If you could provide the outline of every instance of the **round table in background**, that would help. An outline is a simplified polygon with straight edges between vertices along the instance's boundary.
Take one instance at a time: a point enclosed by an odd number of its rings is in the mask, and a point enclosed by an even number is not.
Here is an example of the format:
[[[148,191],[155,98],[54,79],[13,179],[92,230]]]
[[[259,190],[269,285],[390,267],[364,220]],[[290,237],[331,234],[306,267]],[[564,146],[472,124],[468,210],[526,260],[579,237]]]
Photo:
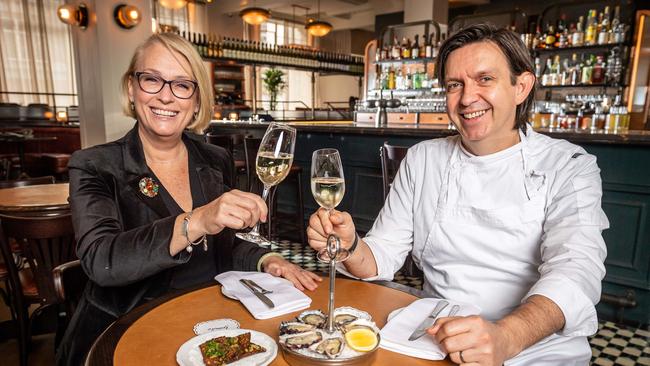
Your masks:
[[[70,211],[68,200],[69,192],[69,183],[58,183],[56,184],[49,184],[0,189],[0,214],[15,216],[48,216],[69,213]]]
[[[181,345],[194,336],[193,326],[199,322],[222,318],[229,318],[237,320],[243,329],[251,329],[265,333],[277,341],[280,322],[295,318],[301,311],[291,313],[265,320],[256,320],[239,301],[223,297],[219,284],[183,293],[169,295],[142,305],[114,322],[95,342],[86,359],[86,365],[118,365],[123,366],[152,364],[159,365],[176,365],[176,354]],[[380,328],[384,326],[391,311],[408,305],[418,298],[419,291],[405,286],[392,283],[379,284],[340,278],[336,280],[336,306],[351,306],[369,312]],[[382,349],[378,349],[373,365],[454,365],[447,360],[433,361],[414,358]],[[315,292],[306,292],[312,299],[311,309],[319,309],[327,311],[329,281],[325,277]],[[278,349],[278,356],[270,365],[284,366],[288,365]]]

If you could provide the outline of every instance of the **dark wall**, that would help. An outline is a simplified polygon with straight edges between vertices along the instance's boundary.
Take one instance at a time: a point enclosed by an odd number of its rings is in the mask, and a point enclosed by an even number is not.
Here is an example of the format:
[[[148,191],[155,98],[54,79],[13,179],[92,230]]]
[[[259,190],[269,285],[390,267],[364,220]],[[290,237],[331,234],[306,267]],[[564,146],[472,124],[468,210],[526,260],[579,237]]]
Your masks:
[[[404,12],[397,12],[393,13],[383,14],[375,16],[375,38],[378,38],[383,28],[392,25],[400,24],[404,23]]]

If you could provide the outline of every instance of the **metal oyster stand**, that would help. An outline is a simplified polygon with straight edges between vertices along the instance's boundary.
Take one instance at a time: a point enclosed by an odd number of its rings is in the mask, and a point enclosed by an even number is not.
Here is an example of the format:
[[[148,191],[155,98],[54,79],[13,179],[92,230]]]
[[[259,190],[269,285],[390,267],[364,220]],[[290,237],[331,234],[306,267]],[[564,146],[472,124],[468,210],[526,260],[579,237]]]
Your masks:
[[[325,263],[329,262],[329,292],[328,317],[326,331],[327,333],[331,334],[335,332],[334,321],[334,312],[335,308],[334,304],[335,292],[336,263],[344,261],[350,257],[350,252],[346,249],[341,247],[339,238],[335,234],[330,234],[328,237],[325,250],[319,252],[317,256],[318,260]]]

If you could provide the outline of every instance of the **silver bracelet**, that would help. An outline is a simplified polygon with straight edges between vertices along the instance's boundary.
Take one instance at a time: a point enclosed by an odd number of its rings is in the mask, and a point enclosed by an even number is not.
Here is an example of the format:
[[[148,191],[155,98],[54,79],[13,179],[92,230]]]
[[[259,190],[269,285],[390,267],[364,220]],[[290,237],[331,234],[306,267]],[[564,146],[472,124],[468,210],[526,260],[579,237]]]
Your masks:
[[[193,209],[184,217],[182,227],[182,235],[184,235],[186,239],[188,244],[185,250],[189,253],[192,253],[193,247],[202,243],[204,251],[208,251],[207,242],[207,237],[205,233],[200,238],[193,242],[189,239],[189,225],[191,217],[193,213]]]

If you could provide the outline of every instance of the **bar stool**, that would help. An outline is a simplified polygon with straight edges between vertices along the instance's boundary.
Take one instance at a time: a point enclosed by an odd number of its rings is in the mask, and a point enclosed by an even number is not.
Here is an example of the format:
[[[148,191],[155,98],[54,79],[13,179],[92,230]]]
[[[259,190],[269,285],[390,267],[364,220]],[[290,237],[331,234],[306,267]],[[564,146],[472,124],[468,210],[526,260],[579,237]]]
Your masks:
[[[302,167],[292,164],[290,171],[284,181],[280,183],[292,182],[296,191],[296,201],[297,209],[295,214],[290,214],[289,220],[283,220],[283,227],[289,226],[300,232],[300,240],[302,244],[306,244],[306,229],[304,221],[304,204],[302,192]],[[257,152],[261,143],[261,138],[247,138],[244,139],[244,147],[246,159],[246,168],[249,185],[249,192],[261,193],[263,187],[261,182],[257,178],[255,169]],[[269,239],[280,236],[281,232],[278,228],[277,222],[280,218],[277,214],[277,203],[276,194],[277,186],[274,186],[269,193],[269,199],[268,203],[269,209],[268,222],[268,235]],[[274,213],[276,220],[272,220]],[[285,234],[288,230],[282,230]]]
[[[240,174],[242,176],[248,177],[246,171],[246,164],[245,160],[241,159],[239,155],[241,155],[235,147],[238,146],[242,146],[244,141],[244,135],[240,134],[218,134],[206,133],[206,142],[222,147],[229,151],[234,161],[236,177],[235,186],[240,187],[238,182]],[[249,187],[248,179],[246,183],[243,187]]]

